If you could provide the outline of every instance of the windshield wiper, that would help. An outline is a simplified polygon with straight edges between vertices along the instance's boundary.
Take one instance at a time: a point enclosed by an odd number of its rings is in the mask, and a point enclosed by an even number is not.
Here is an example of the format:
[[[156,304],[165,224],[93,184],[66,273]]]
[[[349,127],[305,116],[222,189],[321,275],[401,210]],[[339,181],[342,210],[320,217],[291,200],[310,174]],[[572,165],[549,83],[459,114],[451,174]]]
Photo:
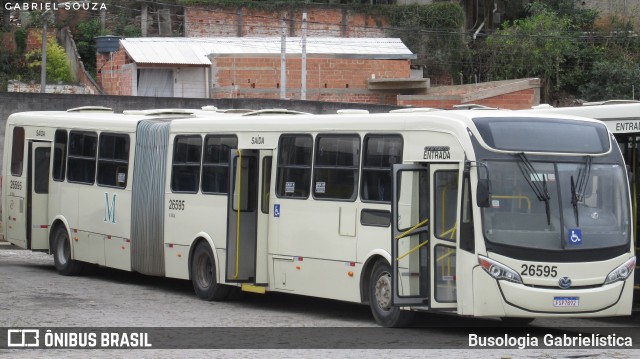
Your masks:
[[[550,204],[549,206],[550,197],[545,174],[538,174],[535,169],[524,153],[524,152],[518,154],[521,161],[518,164],[523,176],[533,191],[539,201],[544,201],[548,225],[550,225]]]
[[[578,173],[577,179],[574,183],[574,178],[575,177],[571,176],[571,191],[572,197],[571,202],[573,206],[575,219],[576,221],[576,226],[579,227],[579,222],[578,203],[584,200],[584,194],[589,179],[591,168],[592,161],[592,157],[586,155],[586,160],[584,165],[584,169],[580,169]]]

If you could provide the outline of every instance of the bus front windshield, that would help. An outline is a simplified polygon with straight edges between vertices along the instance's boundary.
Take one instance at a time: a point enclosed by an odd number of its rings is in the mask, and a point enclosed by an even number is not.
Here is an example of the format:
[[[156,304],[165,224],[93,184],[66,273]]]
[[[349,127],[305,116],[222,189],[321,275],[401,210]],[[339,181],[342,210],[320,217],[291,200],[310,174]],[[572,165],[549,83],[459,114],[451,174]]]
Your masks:
[[[504,161],[492,160],[485,162],[491,186],[491,194],[489,208],[483,208],[483,229],[486,240],[496,244],[532,249],[553,250],[572,250],[606,248],[628,244],[630,236],[630,214],[624,168],[617,164],[591,164],[591,157],[584,157],[582,162],[545,162],[531,161],[522,153],[513,160]]]

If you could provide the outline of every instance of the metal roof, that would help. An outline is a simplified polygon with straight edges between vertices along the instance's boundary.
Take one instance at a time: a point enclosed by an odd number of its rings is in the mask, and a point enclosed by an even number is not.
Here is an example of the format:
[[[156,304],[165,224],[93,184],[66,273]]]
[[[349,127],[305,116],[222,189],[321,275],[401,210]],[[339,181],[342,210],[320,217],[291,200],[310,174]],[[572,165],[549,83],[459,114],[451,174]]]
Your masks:
[[[280,56],[281,50],[281,37],[240,37],[196,38],[131,38],[119,40],[122,46],[135,63],[156,64],[212,65],[209,56],[264,57]],[[307,56],[314,57],[352,58],[365,59],[413,59],[417,57],[403,43],[399,38],[349,38],[327,37],[307,37]],[[297,57],[301,55],[301,37],[286,37],[286,51],[288,57]]]

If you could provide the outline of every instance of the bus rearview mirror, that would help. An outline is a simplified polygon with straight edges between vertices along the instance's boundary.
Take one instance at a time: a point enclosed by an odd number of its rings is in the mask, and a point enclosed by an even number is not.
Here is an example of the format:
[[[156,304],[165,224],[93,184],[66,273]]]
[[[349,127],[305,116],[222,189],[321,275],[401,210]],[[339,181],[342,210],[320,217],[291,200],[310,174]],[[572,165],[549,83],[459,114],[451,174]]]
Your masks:
[[[476,201],[478,206],[485,208],[490,207],[490,179],[478,179],[476,195]]]

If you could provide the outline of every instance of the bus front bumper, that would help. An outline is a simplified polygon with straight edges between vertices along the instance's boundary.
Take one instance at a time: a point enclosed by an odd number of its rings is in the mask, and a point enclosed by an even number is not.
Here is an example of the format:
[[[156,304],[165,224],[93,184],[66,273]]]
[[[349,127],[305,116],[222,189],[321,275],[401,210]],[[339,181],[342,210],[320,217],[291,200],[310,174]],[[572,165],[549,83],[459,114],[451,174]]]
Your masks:
[[[494,279],[482,269],[478,267],[474,269],[474,316],[511,317],[548,317],[559,316],[582,317],[611,316],[630,315],[632,306],[633,284],[633,275],[622,281],[603,286],[563,290],[559,288],[538,288]]]

